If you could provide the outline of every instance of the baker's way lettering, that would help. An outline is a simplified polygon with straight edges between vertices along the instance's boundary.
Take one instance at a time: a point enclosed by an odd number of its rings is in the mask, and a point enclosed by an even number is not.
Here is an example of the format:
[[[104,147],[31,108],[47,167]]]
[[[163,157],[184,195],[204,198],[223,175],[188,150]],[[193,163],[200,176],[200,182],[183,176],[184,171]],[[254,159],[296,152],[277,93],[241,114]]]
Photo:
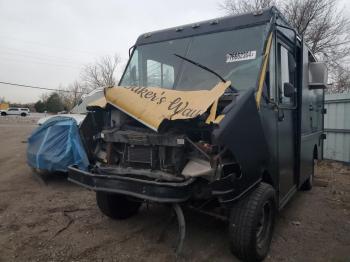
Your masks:
[[[107,88],[105,93],[106,101],[107,102],[153,129],[157,131],[162,121],[166,119],[170,120],[185,119],[191,119],[203,114],[225,91],[230,85],[230,81],[224,82],[220,82],[210,90],[186,91],[172,90],[156,87],[121,86],[112,88]]]

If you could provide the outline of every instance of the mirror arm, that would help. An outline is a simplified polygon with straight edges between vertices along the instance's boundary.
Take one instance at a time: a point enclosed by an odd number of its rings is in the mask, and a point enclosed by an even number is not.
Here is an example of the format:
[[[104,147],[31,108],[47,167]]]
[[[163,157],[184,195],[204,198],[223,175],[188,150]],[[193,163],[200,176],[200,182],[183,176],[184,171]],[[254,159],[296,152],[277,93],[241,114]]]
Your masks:
[[[134,45],[130,47],[129,50],[129,59],[131,57],[133,50],[134,52],[135,45]]]

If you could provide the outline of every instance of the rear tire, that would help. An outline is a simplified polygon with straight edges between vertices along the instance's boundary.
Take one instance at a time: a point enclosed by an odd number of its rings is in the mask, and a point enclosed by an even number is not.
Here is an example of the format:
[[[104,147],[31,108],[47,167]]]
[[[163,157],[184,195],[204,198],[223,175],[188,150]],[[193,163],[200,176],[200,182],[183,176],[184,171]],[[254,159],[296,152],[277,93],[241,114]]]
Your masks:
[[[312,173],[309,177],[302,185],[300,188],[302,191],[309,191],[311,190],[313,186],[313,182],[315,166],[315,161],[313,158]]]
[[[229,235],[231,252],[243,261],[260,261],[264,259],[268,253],[273,233],[276,209],[275,196],[275,191],[271,185],[262,182],[255,190],[246,197],[238,202],[231,210],[229,220]]]
[[[26,117],[26,114],[25,113],[21,113],[22,118],[23,117]]]
[[[97,204],[102,213],[109,217],[113,219],[126,219],[138,213],[138,211],[142,203],[136,200],[134,200],[130,197],[124,195],[107,193],[103,192],[96,192],[96,198]]]

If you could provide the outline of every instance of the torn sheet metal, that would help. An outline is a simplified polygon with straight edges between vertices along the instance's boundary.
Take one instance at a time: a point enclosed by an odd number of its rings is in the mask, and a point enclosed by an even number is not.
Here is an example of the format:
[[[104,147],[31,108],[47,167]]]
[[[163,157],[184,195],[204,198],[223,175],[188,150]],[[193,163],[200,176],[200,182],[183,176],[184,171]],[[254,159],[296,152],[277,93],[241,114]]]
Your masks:
[[[215,87],[210,90],[188,91],[171,90],[162,88],[154,87],[123,86],[119,86],[115,88],[108,88],[105,90],[106,102],[114,106],[152,129],[157,131],[163,120],[191,119],[203,114],[212,105],[217,106],[216,102],[230,85],[230,81],[224,82],[219,82]],[[101,100],[97,105],[103,107],[103,101]],[[215,115],[216,109],[211,110],[211,115]]]
[[[265,80],[268,63],[271,48],[272,44],[272,38],[273,34],[271,33],[270,33],[267,44],[265,50],[264,59],[262,67],[259,78],[258,84],[258,88],[256,94],[256,101],[258,109],[260,109],[261,97],[262,97],[263,87]]]
[[[271,157],[268,150],[267,141],[261,121],[255,98],[255,89],[250,89],[244,93],[232,108],[227,112],[217,128],[213,130],[213,138],[214,142],[228,148],[235,157],[236,161],[239,163],[242,173],[247,178],[236,180],[234,186],[236,195],[238,195],[246,189],[245,185],[251,185],[257,182],[261,177],[261,172],[267,165]]]
[[[182,171],[182,173],[181,174],[186,177],[190,177],[207,176],[213,175],[215,173],[215,169],[211,167],[210,162],[199,158],[193,158],[188,162]]]
[[[217,112],[216,113],[218,104],[218,100],[219,99],[215,100],[210,110],[210,113],[207,119],[206,120],[206,124],[209,124],[215,121]]]
[[[88,106],[95,106],[103,108],[105,107],[107,102],[105,97],[104,96],[88,104]]]

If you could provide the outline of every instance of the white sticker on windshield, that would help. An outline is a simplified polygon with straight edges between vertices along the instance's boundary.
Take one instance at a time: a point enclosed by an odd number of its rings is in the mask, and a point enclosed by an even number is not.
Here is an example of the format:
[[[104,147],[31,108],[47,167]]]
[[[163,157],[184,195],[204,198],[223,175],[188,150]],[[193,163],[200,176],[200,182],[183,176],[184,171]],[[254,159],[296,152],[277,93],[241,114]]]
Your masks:
[[[256,50],[252,50],[254,51],[246,51],[234,52],[226,54],[226,63],[229,63],[241,61],[255,59],[256,57]]]

